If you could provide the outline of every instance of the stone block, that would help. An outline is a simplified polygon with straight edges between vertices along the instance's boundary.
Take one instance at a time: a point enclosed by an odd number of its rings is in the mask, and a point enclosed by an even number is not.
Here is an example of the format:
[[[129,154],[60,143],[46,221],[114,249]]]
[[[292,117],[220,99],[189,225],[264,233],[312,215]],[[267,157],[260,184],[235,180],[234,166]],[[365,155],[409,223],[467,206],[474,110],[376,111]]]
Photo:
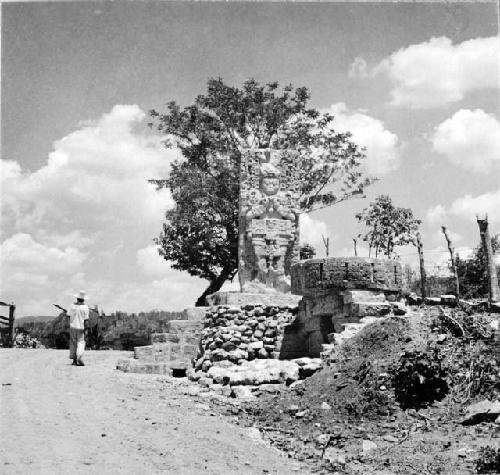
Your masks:
[[[351,317],[355,317],[362,318],[368,316],[381,316],[386,315],[392,311],[392,307],[390,302],[364,302],[362,303],[358,303],[352,304],[350,314]]]
[[[138,360],[143,360],[154,361],[154,356],[155,352],[153,346],[149,345],[147,346],[134,347],[134,358]]]
[[[315,296],[333,289],[380,290],[394,292],[400,292],[402,288],[402,272],[400,262],[386,259],[355,258],[338,258],[312,259],[293,265],[291,269],[291,278],[292,290],[294,294]]]
[[[150,339],[152,344],[158,343],[162,343],[171,342],[178,343],[180,339],[179,335],[177,334],[165,333],[152,333]]]
[[[222,305],[237,305],[245,307],[251,305],[266,305],[289,306],[287,305],[296,306],[301,298],[296,295],[279,293],[275,292],[267,294],[263,293],[224,292],[218,292],[206,297],[209,304],[213,306]]]
[[[189,307],[183,310],[186,318],[186,320],[197,321],[201,321],[205,316],[209,308],[210,307]]]
[[[374,302],[386,302],[386,298],[384,292],[380,291],[354,290],[343,291],[342,294],[344,304],[351,303]]]

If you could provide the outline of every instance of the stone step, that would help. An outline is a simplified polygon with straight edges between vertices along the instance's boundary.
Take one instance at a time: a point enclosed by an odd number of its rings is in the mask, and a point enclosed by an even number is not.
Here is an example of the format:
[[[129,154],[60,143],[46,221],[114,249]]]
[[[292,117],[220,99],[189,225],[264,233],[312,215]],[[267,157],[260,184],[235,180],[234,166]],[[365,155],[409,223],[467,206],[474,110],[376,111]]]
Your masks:
[[[118,361],[116,368],[124,372],[150,374],[172,375],[172,370],[186,370],[191,367],[191,363],[188,361],[178,360],[167,362],[142,362],[131,358],[129,359],[123,359]]]

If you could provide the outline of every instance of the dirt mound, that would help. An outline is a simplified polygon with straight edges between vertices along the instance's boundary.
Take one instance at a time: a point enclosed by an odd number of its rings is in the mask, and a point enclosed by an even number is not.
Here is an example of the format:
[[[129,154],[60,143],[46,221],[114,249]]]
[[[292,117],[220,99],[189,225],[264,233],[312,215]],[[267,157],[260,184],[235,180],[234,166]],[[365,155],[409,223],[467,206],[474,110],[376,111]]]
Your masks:
[[[443,315],[443,309],[426,307],[412,311],[405,317],[388,317],[366,327],[338,349],[328,366],[310,378],[274,395],[267,395],[245,407],[244,419],[264,431],[274,444],[296,458],[315,461],[319,471],[345,473],[475,473],[475,458],[480,452],[481,445],[491,444],[491,436],[498,427],[495,423],[484,424],[480,431],[460,425],[459,421],[468,404],[480,397],[497,398],[500,394],[500,359],[498,333],[489,332],[491,316],[477,314],[471,319],[468,313],[453,309],[453,314]]]

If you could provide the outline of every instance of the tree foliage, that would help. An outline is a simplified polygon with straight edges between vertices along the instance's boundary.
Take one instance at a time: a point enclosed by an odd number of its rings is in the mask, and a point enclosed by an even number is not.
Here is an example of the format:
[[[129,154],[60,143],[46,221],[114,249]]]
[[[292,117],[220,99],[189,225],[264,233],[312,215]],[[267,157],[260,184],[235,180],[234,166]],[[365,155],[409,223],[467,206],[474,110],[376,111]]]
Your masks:
[[[363,240],[368,243],[370,255],[372,250],[375,250],[375,255],[377,258],[380,252],[389,258],[393,257],[395,247],[410,244],[415,244],[416,234],[421,221],[415,218],[411,209],[394,206],[390,197],[386,195],[380,195],[366,208],[361,212],[356,214],[356,218],[368,229],[364,234],[360,234]]]
[[[360,169],[365,153],[352,141],[349,133],[335,132],[333,116],[307,107],[310,95],[305,87],[294,88],[291,84],[282,88],[275,82],[262,85],[252,79],[245,82],[241,88],[225,85],[222,79],[209,79],[206,93],[196,97],[193,104],[183,108],[175,102],[168,102],[166,112],[150,111],[153,126],[166,136],[165,146],[178,148],[183,156],[173,164],[168,177],[152,180],[159,188],[169,188],[176,206],[167,212],[163,230],[156,241],[162,256],[172,262],[172,267],[206,279],[211,283],[197,303],[203,305],[205,295],[218,290],[225,281],[233,278],[237,270],[239,170],[242,151],[248,147],[292,149],[299,151],[301,180],[300,209],[306,212],[328,206],[361,194],[371,180],[364,177]]]
[[[462,259],[457,255],[455,259],[455,264],[458,275],[461,294],[462,298],[474,298],[483,297],[488,294],[488,282],[487,265],[483,246],[479,245],[474,251],[473,255],[467,259]],[[493,253],[500,252],[500,233],[491,238]],[[500,270],[497,265],[497,270],[500,279]]]

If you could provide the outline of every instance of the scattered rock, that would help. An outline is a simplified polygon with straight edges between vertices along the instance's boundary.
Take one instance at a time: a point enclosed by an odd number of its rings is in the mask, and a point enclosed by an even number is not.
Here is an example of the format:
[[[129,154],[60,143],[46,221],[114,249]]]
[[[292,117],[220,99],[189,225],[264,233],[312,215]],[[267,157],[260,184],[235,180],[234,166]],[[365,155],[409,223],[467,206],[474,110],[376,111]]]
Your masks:
[[[238,399],[243,400],[248,400],[255,399],[255,397],[252,393],[251,389],[249,387],[243,386],[235,386],[231,388],[232,390],[232,396]]]
[[[394,315],[401,316],[406,314],[407,313],[407,309],[405,304],[402,302],[393,302],[392,305],[392,310],[394,314]]]
[[[328,447],[325,451],[323,457],[325,459],[329,461],[330,463],[335,464],[345,465],[346,463],[346,457],[345,452],[344,452],[339,449],[332,447]]]
[[[457,296],[449,294],[451,295],[442,295],[440,296],[441,304],[444,305],[449,305],[453,306],[456,305],[457,301],[456,297]]]
[[[295,413],[295,417],[298,418],[302,418],[309,414],[309,410],[308,409],[304,409],[306,410],[300,411]]]
[[[322,402],[321,406],[320,406],[322,410],[331,410],[331,406],[326,402]]]
[[[409,305],[420,305],[422,302],[422,298],[415,293],[414,294],[413,292],[409,294],[407,298],[407,301]]]
[[[384,437],[383,435],[383,440],[384,440],[391,443],[395,443],[399,442],[399,440],[398,438],[391,435],[385,435]]]
[[[467,408],[467,412],[464,418],[461,423],[464,425],[472,425],[477,424],[483,422],[491,421],[495,421],[500,415],[500,401],[494,401],[484,400],[477,403],[471,405]]]
[[[363,440],[362,443],[362,451],[363,455],[369,455],[373,452],[378,448],[377,444],[369,440]]]

